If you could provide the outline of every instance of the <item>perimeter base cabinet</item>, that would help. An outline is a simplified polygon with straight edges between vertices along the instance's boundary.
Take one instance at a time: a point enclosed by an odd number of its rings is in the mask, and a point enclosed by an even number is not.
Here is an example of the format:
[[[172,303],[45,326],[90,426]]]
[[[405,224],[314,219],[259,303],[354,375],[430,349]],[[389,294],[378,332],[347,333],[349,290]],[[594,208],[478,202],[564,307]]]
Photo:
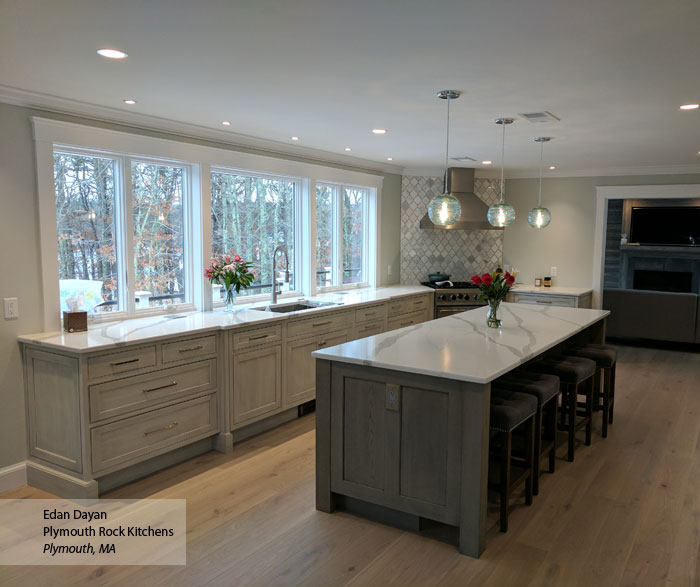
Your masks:
[[[232,385],[233,397],[233,403],[232,422],[234,426],[249,422],[274,413],[282,407],[282,345],[278,344],[234,354],[232,363],[233,371]]]
[[[29,459],[27,467],[28,483],[61,496],[76,498],[97,498],[102,482],[110,476],[127,481],[163,467],[159,462],[175,451],[186,453],[186,448],[200,441],[209,441],[221,430],[218,357],[220,336],[215,333],[195,336],[166,338],[149,344],[126,345],[117,350],[99,351],[82,354],[48,350],[32,344],[23,344]]]

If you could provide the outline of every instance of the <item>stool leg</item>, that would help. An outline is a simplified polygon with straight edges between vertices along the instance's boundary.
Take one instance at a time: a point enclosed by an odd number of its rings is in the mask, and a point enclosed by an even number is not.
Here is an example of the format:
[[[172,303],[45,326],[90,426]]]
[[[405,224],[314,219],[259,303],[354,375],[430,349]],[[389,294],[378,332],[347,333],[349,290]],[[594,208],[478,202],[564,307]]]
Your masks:
[[[508,506],[510,494],[510,476],[511,460],[512,432],[503,432],[501,436],[500,475],[500,531],[505,533],[508,529]]]
[[[603,407],[602,430],[602,437],[606,439],[608,430],[608,422],[610,414],[610,383],[611,369],[601,369],[601,374],[604,376],[602,397]]]
[[[613,417],[615,398],[615,386],[616,366],[616,362],[612,367],[610,371],[610,398],[609,419],[609,423],[612,424],[613,422]]]
[[[592,439],[593,402],[593,397],[595,392],[594,385],[594,377],[591,377],[585,385],[586,395],[586,406],[585,413],[588,420],[585,429],[585,445],[590,447]]]
[[[525,483],[525,490],[526,504],[531,506],[533,499],[534,467],[534,455],[540,453],[535,453],[534,447],[535,441],[535,425],[536,417],[532,417],[528,419],[525,430],[526,450],[526,465],[528,466],[529,470]]]
[[[542,436],[543,408],[541,405],[537,411],[534,418],[534,458],[532,491],[533,495],[538,495],[539,491],[540,463],[541,458]]]
[[[557,423],[557,412],[558,398],[555,398],[549,402],[551,414],[550,417],[550,423],[553,445],[549,453],[549,473],[555,473],[555,461],[557,442],[557,434],[558,430]]]
[[[577,404],[577,385],[567,384],[567,396],[569,412],[568,441],[568,461],[573,463],[574,459],[575,431]]]

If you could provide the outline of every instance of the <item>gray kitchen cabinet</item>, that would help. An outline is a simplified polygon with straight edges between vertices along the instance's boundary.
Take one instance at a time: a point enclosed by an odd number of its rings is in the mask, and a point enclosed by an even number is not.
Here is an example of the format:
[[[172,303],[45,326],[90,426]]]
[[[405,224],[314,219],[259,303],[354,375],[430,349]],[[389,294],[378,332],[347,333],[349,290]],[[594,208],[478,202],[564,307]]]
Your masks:
[[[351,333],[350,328],[338,331],[316,335],[298,340],[287,342],[286,351],[286,372],[285,407],[289,408],[311,400],[315,399],[315,359],[310,354],[317,349],[344,343],[350,340]]]
[[[277,412],[282,406],[282,345],[278,343],[240,352],[234,353],[232,361],[232,423],[234,429],[242,424],[246,424]]]

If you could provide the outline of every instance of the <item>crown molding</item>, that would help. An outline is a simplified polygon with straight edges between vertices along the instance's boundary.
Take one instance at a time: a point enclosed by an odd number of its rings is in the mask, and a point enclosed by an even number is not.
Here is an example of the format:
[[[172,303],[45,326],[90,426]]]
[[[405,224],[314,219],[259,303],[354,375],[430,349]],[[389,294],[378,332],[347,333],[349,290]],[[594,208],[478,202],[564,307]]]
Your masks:
[[[64,114],[142,129],[158,131],[180,137],[212,141],[234,148],[254,149],[273,156],[277,155],[290,156],[304,159],[310,162],[341,165],[360,170],[402,175],[403,167],[325,151],[299,145],[292,146],[279,142],[172,120],[165,118],[132,112],[125,112],[118,109],[21,89],[0,84],[0,102]]]
[[[619,167],[600,168],[566,169],[549,171],[543,172],[543,179],[552,178],[597,177],[626,176],[667,175],[690,174],[700,174],[700,163],[696,164],[659,166],[641,166]],[[505,172],[508,179],[539,179],[539,170],[534,171],[519,171]]]

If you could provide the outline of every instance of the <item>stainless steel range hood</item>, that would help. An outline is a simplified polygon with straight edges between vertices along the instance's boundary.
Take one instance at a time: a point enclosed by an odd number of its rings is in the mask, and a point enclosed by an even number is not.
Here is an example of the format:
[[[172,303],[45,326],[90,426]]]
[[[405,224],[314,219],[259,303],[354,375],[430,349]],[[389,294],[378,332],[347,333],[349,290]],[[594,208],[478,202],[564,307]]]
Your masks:
[[[492,226],[487,219],[488,206],[473,193],[475,169],[470,168],[448,168],[447,173],[447,189],[449,193],[458,199],[461,207],[461,214],[455,223],[447,226],[435,225],[430,219],[427,212],[420,222],[420,229],[461,230],[503,230],[503,228]]]

